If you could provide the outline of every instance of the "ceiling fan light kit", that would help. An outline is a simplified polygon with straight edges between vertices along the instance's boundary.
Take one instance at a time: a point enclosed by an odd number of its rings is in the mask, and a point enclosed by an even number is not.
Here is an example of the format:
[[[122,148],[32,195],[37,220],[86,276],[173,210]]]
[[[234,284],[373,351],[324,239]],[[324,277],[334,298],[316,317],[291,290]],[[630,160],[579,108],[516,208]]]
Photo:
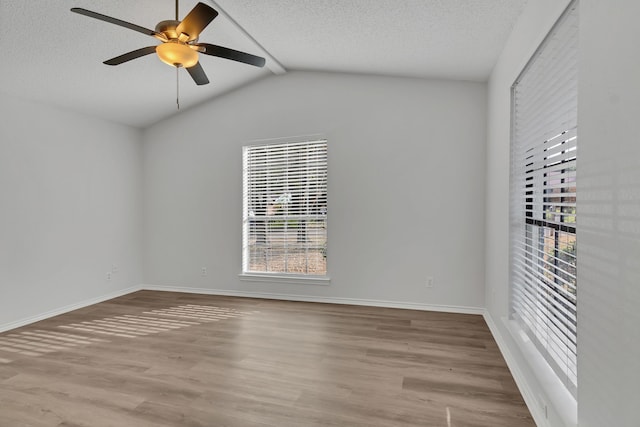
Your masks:
[[[161,61],[177,68],[185,68],[197,85],[209,84],[209,80],[199,62],[199,53],[240,62],[259,67],[263,67],[265,63],[264,58],[247,53],[220,46],[204,43],[198,43],[198,38],[200,34],[218,14],[216,10],[203,3],[197,3],[182,21],[178,21],[178,0],[176,0],[176,20],[167,20],[159,22],[153,30],[95,12],[80,8],[71,8],[72,12],[87,16],[133,30],[153,37],[160,41],[159,45],[146,47],[103,61],[107,65],[118,65],[155,52]]]
[[[198,52],[194,50],[188,45],[178,40],[171,40],[162,44],[161,44],[156,47],[156,53],[162,62],[172,66],[188,68],[192,67],[198,63]]]

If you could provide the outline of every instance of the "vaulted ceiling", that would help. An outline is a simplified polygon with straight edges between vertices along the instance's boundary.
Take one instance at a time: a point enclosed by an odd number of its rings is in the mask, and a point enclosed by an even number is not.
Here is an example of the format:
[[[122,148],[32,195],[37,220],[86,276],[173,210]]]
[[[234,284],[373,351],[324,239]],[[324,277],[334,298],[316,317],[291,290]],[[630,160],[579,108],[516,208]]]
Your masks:
[[[265,57],[267,61],[264,69],[200,54],[200,61],[212,83],[197,87],[187,73],[164,64],[153,54],[116,66],[103,65],[102,61],[139,48],[160,43],[153,38],[131,30],[70,12],[70,7],[80,7],[153,29],[159,21],[175,18],[175,0],[0,0],[0,53],[0,92],[80,112],[136,127],[144,127],[177,113],[176,98],[178,86],[181,111],[261,78],[294,70],[343,72],[420,78],[435,78],[486,81],[505,41],[527,0],[201,0],[221,13],[200,35],[200,41],[221,45]],[[179,16],[181,20],[195,5],[197,0],[180,0]]]

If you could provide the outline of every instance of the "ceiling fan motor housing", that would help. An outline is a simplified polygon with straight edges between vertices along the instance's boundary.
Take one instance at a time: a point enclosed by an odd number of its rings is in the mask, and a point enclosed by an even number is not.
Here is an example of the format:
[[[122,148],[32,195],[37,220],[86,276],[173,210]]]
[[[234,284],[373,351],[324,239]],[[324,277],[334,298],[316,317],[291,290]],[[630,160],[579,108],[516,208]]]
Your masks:
[[[158,33],[164,34],[168,40],[177,39],[179,38],[180,34],[177,33],[176,29],[180,23],[180,21],[174,20],[165,20],[160,22],[156,25],[155,30]],[[197,38],[192,41],[197,43]]]
[[[161,61],[170,65],[177,67],[181,67],[188,68],[194,66],[198,61],[198,52],[190,44],[197,42],[197,38],[193,39],[188,45],[185,41],[189,39],[189,35],[178,34],[176,29],[180,22],[176,20],[165,20],[158,23],[155,28],[155,31],[165,36],[168,41],[165,41],[156,48],[156,52]]]

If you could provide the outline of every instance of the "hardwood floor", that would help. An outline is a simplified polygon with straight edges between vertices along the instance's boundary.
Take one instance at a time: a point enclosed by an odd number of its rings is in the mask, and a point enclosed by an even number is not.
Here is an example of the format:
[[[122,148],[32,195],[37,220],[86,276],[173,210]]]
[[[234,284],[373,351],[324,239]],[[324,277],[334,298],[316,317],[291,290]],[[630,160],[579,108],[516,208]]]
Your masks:
[[[370,427],[374,426],[515,427],[535,425],[482,316],[340,305],[306,303],[160,292],[142,291],[0,334],[0,427],[77,427],[256,426],[331,426]]]

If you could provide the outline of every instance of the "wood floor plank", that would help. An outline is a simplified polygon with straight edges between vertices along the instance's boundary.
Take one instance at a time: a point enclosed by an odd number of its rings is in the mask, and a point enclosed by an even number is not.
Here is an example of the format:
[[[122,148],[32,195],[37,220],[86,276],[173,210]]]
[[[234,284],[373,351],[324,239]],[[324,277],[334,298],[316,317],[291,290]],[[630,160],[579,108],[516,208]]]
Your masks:
[[[335,305],[165,292],[140,291],[0,334],[0,426],[23,427],[125,427],[212,427],[316,427],[426,427],[530,427],[535,425],[482,316],[358,306]]]

